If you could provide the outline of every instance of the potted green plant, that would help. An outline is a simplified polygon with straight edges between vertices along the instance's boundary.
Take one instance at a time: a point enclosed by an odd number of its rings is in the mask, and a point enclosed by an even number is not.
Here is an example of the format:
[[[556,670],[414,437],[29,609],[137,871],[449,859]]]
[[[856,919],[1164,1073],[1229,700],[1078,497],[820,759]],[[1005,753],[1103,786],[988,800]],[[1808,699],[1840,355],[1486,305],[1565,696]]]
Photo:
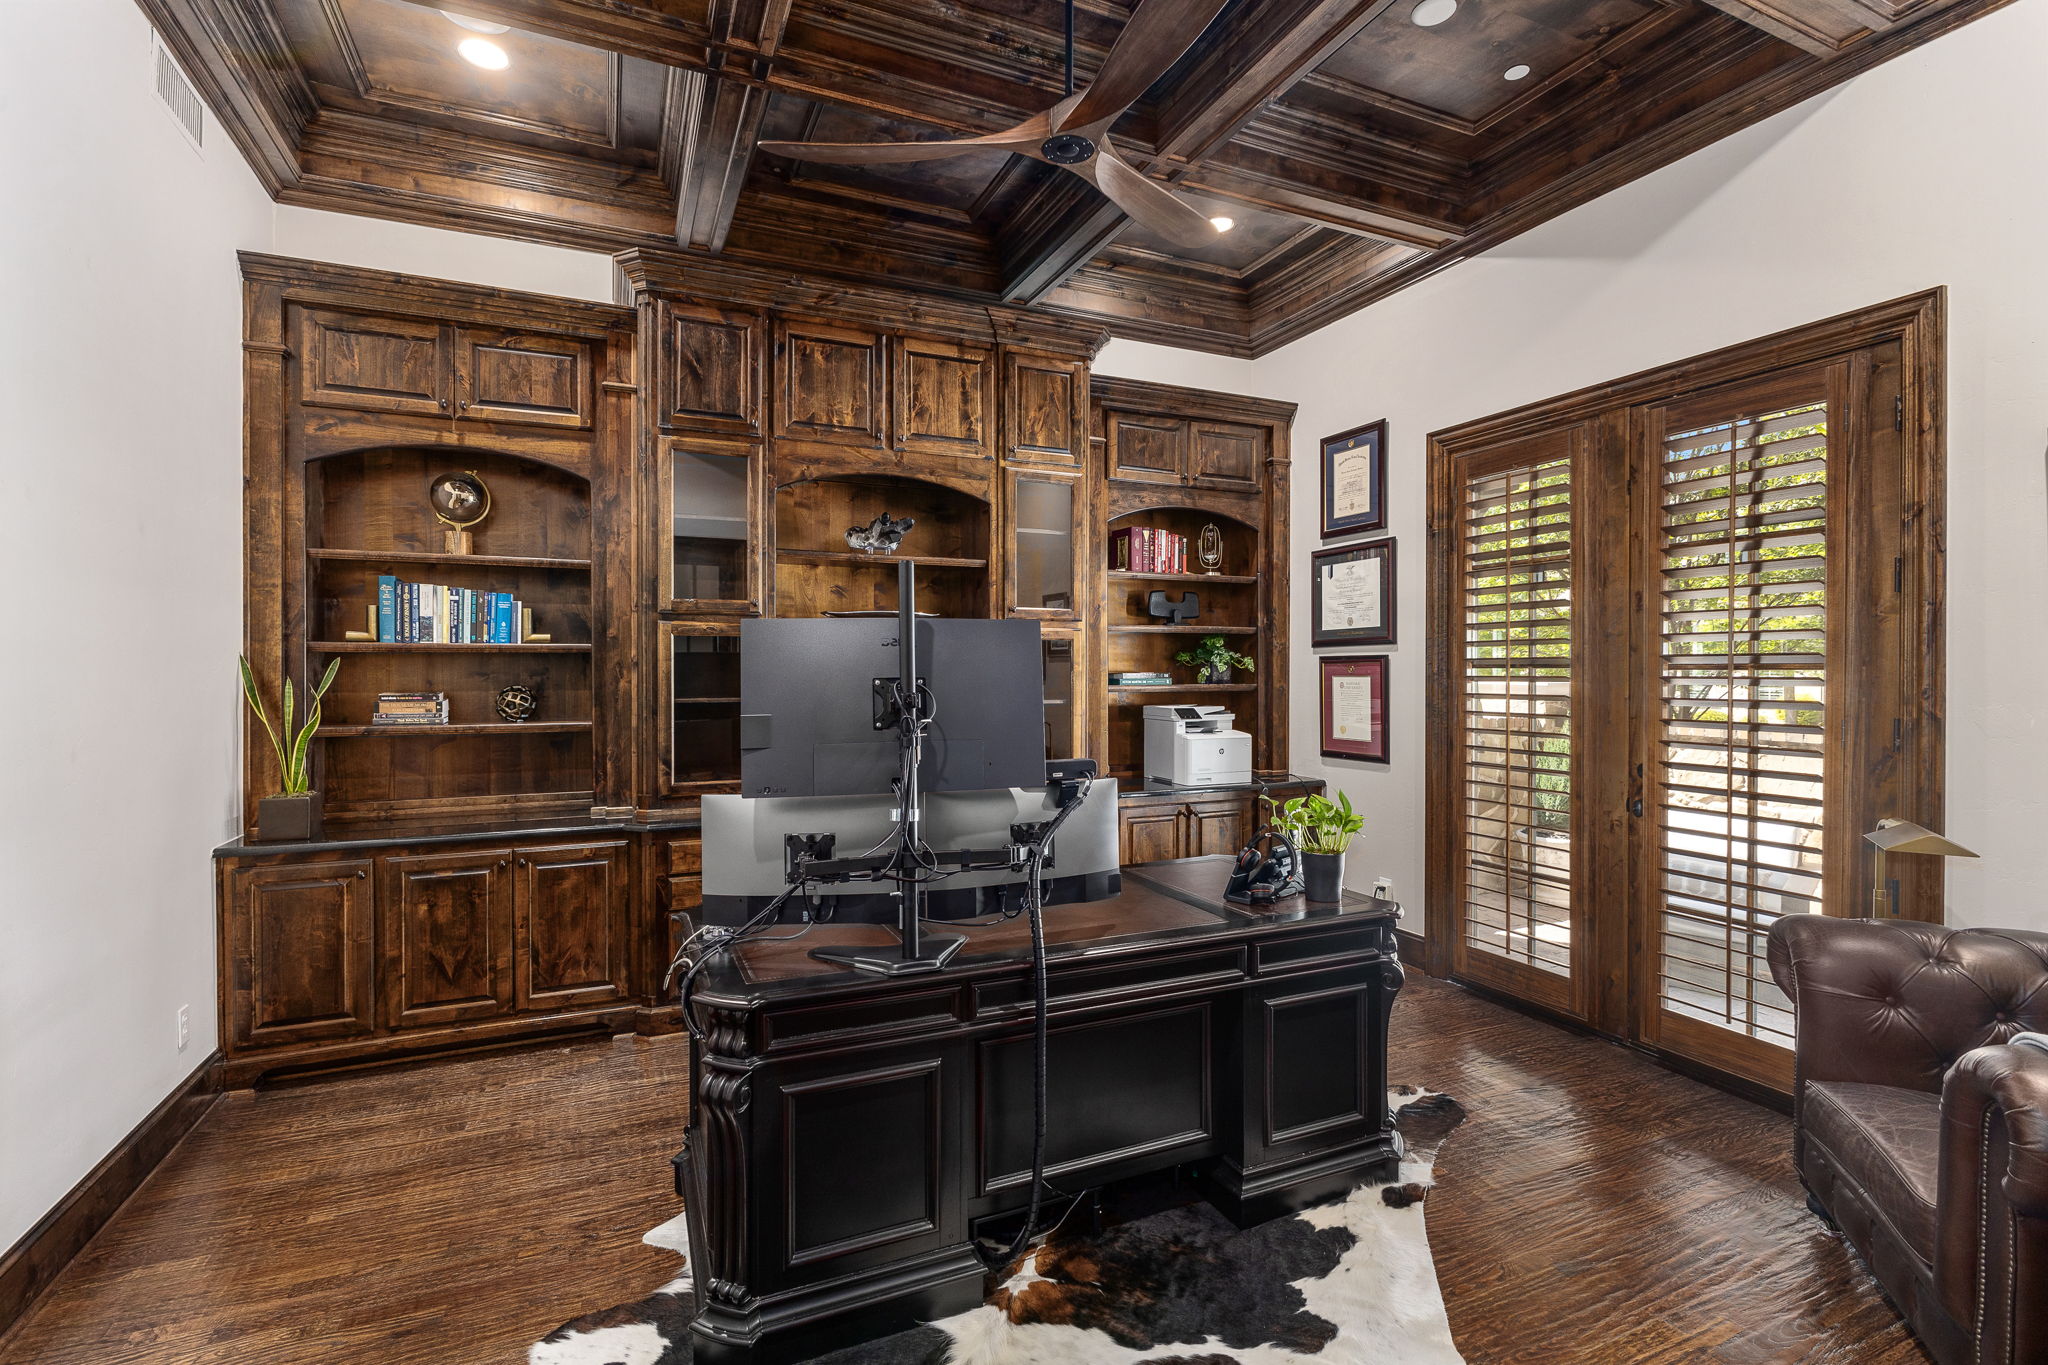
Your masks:
[[[1231,681],[1233,668],[1242,668],[1249,672],[1255,670],[1255,661],[1250,657],[1232,650],[1221,635],[1203,636],[1193,648],[1177,653],[1174,662],[1197,669],[1197,682],[1201,684],[1227,683]]]
[[[303,841],[319,837],[322,826],[322,797],[310,788],[310,742],[321,721],[323,697],[335,680],[342,660],[335,658],[309,696],[303,723],[293,730],[296,700],[292,679],[286,677],[281,688],[281,726],[272,726],[247,658],[240,658],[240,672],[245,698],[270,740],[280,766],[282,792],[259,799],[256,838],[260,841]]]
[[[1302,859],[1305,894],[1310,901],[1339,902],[1343,883],[1343,856],[1354,835],[1362,829],[1363,819],[1353,811],[1347,794],[1341,792],[1337,804],[1318,794],[1293,798],[1283,803],[1264,797],[1273,814],[1273,824],[1293,842]]]

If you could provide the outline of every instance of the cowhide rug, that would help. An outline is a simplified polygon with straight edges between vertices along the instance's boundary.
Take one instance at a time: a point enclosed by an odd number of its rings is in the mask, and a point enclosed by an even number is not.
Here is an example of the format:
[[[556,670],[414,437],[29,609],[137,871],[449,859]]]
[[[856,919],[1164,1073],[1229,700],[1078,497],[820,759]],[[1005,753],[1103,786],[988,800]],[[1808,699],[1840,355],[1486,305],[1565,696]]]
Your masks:
[[[1465,1116],[1455,1100],[1411,1086],[1389,1092],[1407,1151],[1394,1183],[1358,1187],[1343,1199],[1241,1231],[1207,1204],[1176,1205],[1088,1235],[1057,1230],[992,1284],[986,1304],[968,1312],[818,1358],[818,1365],[1265,1365],[1309,1361],[1322,1365],[1463,1365],[1452,1342],[1423,1224],[1423,1206],[1439,1145]],[[529,1365],[683,1365],[691,1359],[686,1326],[694,1307],[687,1266],[649,1297],[566,1323],[530,1348]],[[644,1241],[688,1255],[681,1217],[649,1232]]]

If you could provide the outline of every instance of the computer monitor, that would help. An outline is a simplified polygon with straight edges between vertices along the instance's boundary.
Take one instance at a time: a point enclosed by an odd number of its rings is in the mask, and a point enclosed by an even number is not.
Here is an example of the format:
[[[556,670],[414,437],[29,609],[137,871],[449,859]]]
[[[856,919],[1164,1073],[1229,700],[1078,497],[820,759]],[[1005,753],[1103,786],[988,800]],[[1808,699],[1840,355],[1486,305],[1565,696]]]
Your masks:
[[[888,794],[901,769],[899,733],[887,714],[887,681],[899,675],[899,619],[750,619],[741,622],[741,794],[749,798]],[[930,696],[932,715],[922,752],[920,786],[927,794],[1042,786],[1046,781],[1040,628],[1034,620],[920,619],[914,626],[918,672]]]

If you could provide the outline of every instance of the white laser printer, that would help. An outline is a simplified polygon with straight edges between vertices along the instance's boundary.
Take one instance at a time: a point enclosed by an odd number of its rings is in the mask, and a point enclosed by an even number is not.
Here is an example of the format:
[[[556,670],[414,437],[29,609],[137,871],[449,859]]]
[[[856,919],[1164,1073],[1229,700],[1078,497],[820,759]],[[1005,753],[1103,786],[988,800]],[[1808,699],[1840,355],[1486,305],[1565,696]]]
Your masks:
[[[1234,713],[1217,706],[1149,705],[1144,707],[1145,779],[1175,786],[1220,786],[1248,783],[1251,778],[1251,735],[1233,728]]]

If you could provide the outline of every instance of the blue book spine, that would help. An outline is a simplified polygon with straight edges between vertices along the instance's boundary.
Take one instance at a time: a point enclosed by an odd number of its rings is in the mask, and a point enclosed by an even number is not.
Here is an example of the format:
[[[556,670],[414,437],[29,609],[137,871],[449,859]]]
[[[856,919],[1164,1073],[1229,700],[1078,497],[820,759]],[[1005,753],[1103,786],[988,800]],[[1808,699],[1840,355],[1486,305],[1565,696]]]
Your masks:
[[[391,575],[379,575],[377,581],[378,626],[377,635],[379,642],[395,642],[397,638],[396,629],[396,577]]]
[[[511,599],[509,594],[500,592],[491,594],[492,621],[491,642],[497,644],[511,643]]]
[[[420,584],[407,582],[404,586],[405,598],[405,627],[404,640],[409,643],[420,642],[421,614]]]

